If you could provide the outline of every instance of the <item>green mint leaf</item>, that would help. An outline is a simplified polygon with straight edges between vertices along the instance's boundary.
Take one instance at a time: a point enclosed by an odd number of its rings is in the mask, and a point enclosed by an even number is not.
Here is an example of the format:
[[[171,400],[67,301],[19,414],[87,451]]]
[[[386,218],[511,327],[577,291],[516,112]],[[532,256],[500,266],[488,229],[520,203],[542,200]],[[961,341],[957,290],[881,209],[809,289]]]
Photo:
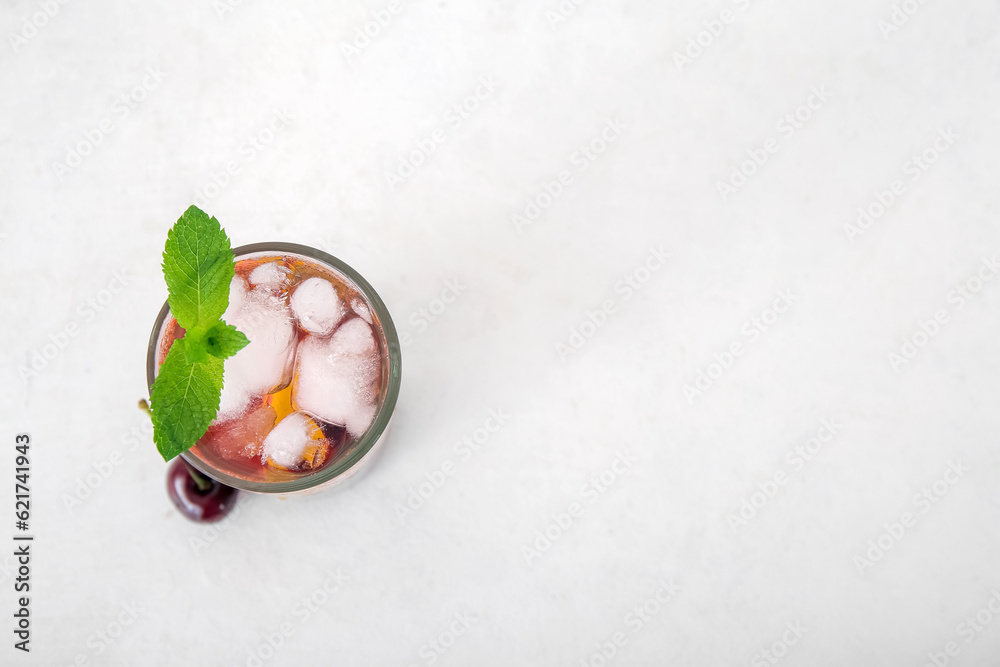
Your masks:
[[[209,355],[207,347],[202,339],[202,335],[197,331],[187,332],[184,338],[185,342],[185,353],[188,364],[201,363],[207,363],[206,359]]]
[[[223,359],[209,354],[203,354],[203,361],[193,361],[190,355],[186,338],[174,341],[159,371],[151,390],[151,411],[154,430],[154,441],[158,450],[165,460],[169,461],[195,444],[207,430],[218,411],[223,383]]]
[[[207,331],[202,339],[206,350],[210,354],[221,359],[225,359],[234,355],[249,344],[249,339],[234,326],[220,320]]]
[[[187,345],[186,350],[189,361],[196,363],[204,363],[206,355],[211,355],[224,360],[234,355],[249,343],[249,339],[233,326],[226,324],[223,320],[218,320],[206,330],[196,330],[186,333],[185,338]]]
[[[218,413],[223,385],[224,359],[234,355],[249,343],[245,335],[220,319],[228,307],[230,284],[235,274],[235,262],[228,237],[217,221],[192,205],[169,231],[163,255],[163,269],[168,288],[170,313],[186,331],[184,338],[174,341],[152,385],[150,399],[155,443],[160,454],[168,461],[192,447],[205,433]]]
[[[229,239],[217,220],[192,205],[169,231],[163,255],[163,270],[168,289],[168,300],[171,313],[186,331],[205,331],[220,319],[227,307],[230,283],[234,275],[234,262]]]

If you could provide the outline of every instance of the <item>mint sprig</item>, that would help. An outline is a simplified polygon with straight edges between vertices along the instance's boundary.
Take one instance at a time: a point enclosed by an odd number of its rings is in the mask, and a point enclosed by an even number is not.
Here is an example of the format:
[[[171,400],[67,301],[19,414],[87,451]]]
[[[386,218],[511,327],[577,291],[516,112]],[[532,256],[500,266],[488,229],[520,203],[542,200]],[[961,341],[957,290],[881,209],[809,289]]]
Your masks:
[[[235,274],[235,263],[229,239],[217,220],[192,205],[169,231],[163,255],[163,270],[168,289],[168,302],[171,313],[185,332],[185,336],[173,343],[151,387],[151,413],[154,429],[154,441],[160,454],[168,461],[192,447],[205,433],[218,412],[223,384],[223,360],[234,355],[249,343],[245,335],[220,319],[228,307],[230,283]]]

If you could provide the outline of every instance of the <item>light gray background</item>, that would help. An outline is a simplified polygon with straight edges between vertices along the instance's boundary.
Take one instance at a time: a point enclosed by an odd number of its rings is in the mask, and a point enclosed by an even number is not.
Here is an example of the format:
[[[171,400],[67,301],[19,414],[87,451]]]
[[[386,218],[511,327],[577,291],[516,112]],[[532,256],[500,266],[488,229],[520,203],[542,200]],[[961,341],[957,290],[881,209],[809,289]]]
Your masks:
[[[475,619],[434,665],[580,665],[619,631],[626,640],[609,665],[770,665],[758,652],[770,646],[790,665],[922,665],[955,641],[949,665],[991,665],[1000,649],[1000,616],[970,636],[964,624],[1000,590],[997,426],[1000,280],[993,280],[960,309],[953,291],[1000,251],[997,216],[1000,6],[987,0],[906,2],[913,15],[888,35],[892,1],[584,2],[554,25],[558,1],[407,2],[357,55],[343,49],[387,2],[243,2],[227,10],[209,0],[151,4],[72,0],[25,28],[45,2],[8,2],[0,9],[2,334],[2,506],[9,508],[0,536],[13,532],[13,439],[21,431],[33,436],[33,654],[0,647],[2,664],[243,665],[286,622],[291,634],[264,664],[430,665],[430,642],[448,634],[457,613]],[[240,171],[203,206],[224,224],[235,244],[280,239],[314,245],[342,257],[375,284],[411,343],[404,349],[404,382],[389,443],[368,473],[352,486],[304,499],[254,498],[218,533],[187,522],[172,509],[164,490],[164,470],[135,402],[145,394],[144,358],[148,333],[165,293],[158,262],[168,227],[232,161]],[[736,193],[723,200],[717,185],[771,137],[777,150]],[[844,229],[897,179],[906,187],[880,219],[852,243]],[[573,180],[530,226],[519,229],[511,219],[565,169]],[[744,353],[693,403],[683,393],[733,342],[744,342]],[[888,359],[940,309],[948,320],[909,363],[895,370]],[[385,175],[436,130],[444,142],[394,190]],[[742,331],[781,291],[790,291],[796,303],[754,342]],[[403,522],[396,507],[449,460],[455,473]],[[672,256],[630,299],[616,285],[659,247]],[[566,357],[557,350],[609,298],[616,309],[583,347]],[[843,426],[800,471],[785,456],[814,436],[825,418]],[[467,462],[453,448],[484,424],[491,408],[510,417]],[[733,22],[684,68],[674,58],[725,9]],[[536,559],[523,551],[574,502],[583,513]],[[616,119],[626,127],[584,172],[573,155]],[[904,170],[948,128],[958,137],[916,182]],[[791,137],[775,126],[824,85],[829,97]],[[603,495],[583,488],[626,450],[636,460]],[[742,503],[776,476],[785,481],[744,526],[732,527]],[[482,76],[499,83],[457,127],[444,114],[475,92]],[[299,606],[337,569],[349,579],[305,620]],[[67,174],[57,166],[103,122],[112,131]],[[448,280],[466,287],[434,322],[417,325]],[[930,506],[914,498],[945,475],[953,461],[968,469]],[[632,610],[653,599],[663,581],[680,589],[637,629]],[[10,557],[0,557],[0,609],[10,625],[14,598]],[[260,150],[246,148],[279,114],[292,117]],[[892,547],[871,568],[857,564],[879,537]],[[907,512],[915,518],[898,539],[882,535]],[[786,625],[799,623],[805,634],[783,651]],[[68,328],[64,349],[30,363]],[[143,96],[123,118],[121,95]]]

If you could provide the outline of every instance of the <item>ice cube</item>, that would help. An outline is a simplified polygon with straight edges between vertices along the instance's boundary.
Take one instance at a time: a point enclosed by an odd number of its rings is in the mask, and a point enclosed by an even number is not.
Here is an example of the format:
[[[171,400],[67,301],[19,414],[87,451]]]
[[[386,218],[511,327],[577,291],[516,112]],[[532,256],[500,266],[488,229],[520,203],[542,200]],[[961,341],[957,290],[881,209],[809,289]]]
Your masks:
[[[326,422],[344,426],[349,434],[355,437],[361,436],[371,423],[375,414],[378,382],[381,376],[381,360],[371,327],[359,318],[352,318],[340,326],[328,340],[307,336],[300,344],[293,377],[292,400],[295,409],[306,412]]]
[[[297,340],[291,314],[283,299],[262,288],[255,288],[244,295],[238,309],[225,320],[246,335],[250,342],[235,355],[224,361],[224,381],[217,421],[221,422],[239,417],[246,411],[254,397],[270,393],[288,383]],[[231,296],[231,306],[239,301]]]
[[[322,278],[314,277],[306,280],[297,286],[291,296],[290,303],[294,315],[305,330],[312,334],[324,336],[330,333],[343,317],[345,309],[337,294],[336,290],[330,282]]]
[[[287,285],[291,270],[278,262],[270,262],[261,265],[254,269],[249,275],[249,282],[256,287],[262,286],[277,292],[282,291]]]
[[[372,314],[367,304],[361,298],[353,298],[351,305],[355,313],[369,324],[373,324]]]
[[[210,427],[199,443],[199,447],[228,460],[255,460],[260,458],[261,445],[265,437],[274,425],[277,418],[274,408],[262,401],[253,400],[255,407],[240,419],[217,424]]]
[[[234,275],[230,285],[229,298],[228,306],[222,318],[225,322],[230,323],[235,314],[239,312],[243,305],[247,292],[247,287],[243,278],[238,275]]]
[[[261,461],[271,467],[284,470],[304,470],[318,468],[324,463],[329,452],[329,445],[320,426],[308,416],[298,411],[283,418],[271,431],[264,440],[261,452]]]

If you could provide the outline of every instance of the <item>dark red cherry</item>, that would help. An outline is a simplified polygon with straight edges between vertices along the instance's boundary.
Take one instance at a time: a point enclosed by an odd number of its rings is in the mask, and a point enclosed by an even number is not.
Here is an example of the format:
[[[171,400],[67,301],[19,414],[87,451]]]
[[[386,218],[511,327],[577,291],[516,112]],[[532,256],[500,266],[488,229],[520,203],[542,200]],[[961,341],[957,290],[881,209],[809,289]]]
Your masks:
[[[168,469],[167,482],[168,495],[181,514],[190,520],[197,522],[215,522],[226,516],[236,504],[237,496],[237,489],[222,484],[201,474],[178,456]]]

